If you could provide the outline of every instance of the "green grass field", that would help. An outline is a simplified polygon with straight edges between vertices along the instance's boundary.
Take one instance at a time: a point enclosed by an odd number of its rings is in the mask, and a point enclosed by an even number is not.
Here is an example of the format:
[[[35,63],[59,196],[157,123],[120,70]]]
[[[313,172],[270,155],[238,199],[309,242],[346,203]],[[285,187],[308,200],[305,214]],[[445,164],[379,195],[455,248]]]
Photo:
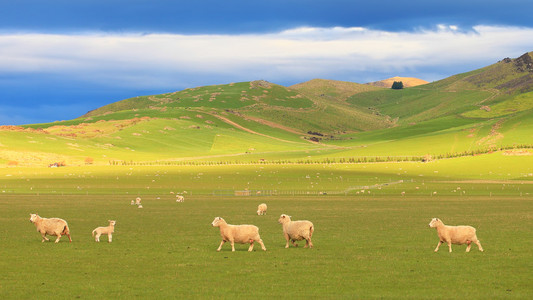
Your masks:
[[[0,299],[39,298],[269,298],[290,295],[297,298],[486,298],[529,298],[533,293],[531,266],[533,185],[531,156],[505,156],[500,153],[423,163],[327,164],[305,165],[150,166],[100,166],[49,168],[0,168],[0,221],[2,249],[0,255]],[[455,245],[451,254],[444,245],[438,253],[432,252],[438,241],[436,231],[427,226],[432,217],[438,217],[450,225],[468,224],[476,227],[485,252],[480,253],[474,245],[471,253],[465,253],[466,246]],[[246,245],[237,245],[233,254],[228,243],[216,253],[220,240],[219,230],[210,226],[215,216],[224,217],[229,224],[256,224],[268,251],[262,252],[258,244],[250,254]],[[309,219],[315,224],[314,249],[284,248],[285,242],[277,219],[283,212],[297,219]],[[73,242],[64,237],[59,244],[44,243],[29,220],[29,213],[38,213],[44,217],[60,217],[69,221]],[[92,241],[91,231],[98,226],[105,226],[109,218],[117,221],[112,243]],[[258,204],[263,202],[269,205],[267,216],[257,216],[255,212]],[[137,195],[142,197],[143,210],[129,204]],[[175,203],[175,193],[186,191],[184,203]],[[252,190],[251,196],[239,197],[232,193],[247,189]],[[274,196],[265,196],[267,191],[275,191]]]
[[[130,205],[131,196],[85,195],[11,195],[1,197],[2,258],[0,262],[0,297],[4,299],[36,298],[236,298],[240,299],[282,297],[288,293],[297,298],[475,298],[529,298],[533,292],[531,284],[531,209],[533,199],[512,197],[399,197],[227,197],[191,196],[183,203],[176,203],[173,197],[143,196],[143,210]],[[444,247],[437,253],[432,252],[438,241],[436,230],[427,227],[431,217],[439,217],[449,224],[469,224],[476,227],[485,252],[481,253],[474,247],[470,253],[464,253],[465,246],[454,246],[452,254]],[[230,224],[256,224],[268,250],[264,253],[257,244],[251,254],[245,245],[237,245],[235,254],[227,243],[220,252],[216,252],[220,239],[218,229],[209,225],[215,216],[223,216]],[[314,249],[294,248],[285,249],[281,226],[276,221],[281,213],[291,214],[294,219],[309,219],[315,223]],[[29,220],[29,212],[37,212],[43,216],[59,216],[68,220],[73,240],[71,244],[64,236],[59,244],[41,243],[39,235]],[[117,219],[113,243],[95,243],[89,233],[96,227],[105,225],[108,219]],[[270,206],[267,216],[255,216],[256,205],[264,201]]]

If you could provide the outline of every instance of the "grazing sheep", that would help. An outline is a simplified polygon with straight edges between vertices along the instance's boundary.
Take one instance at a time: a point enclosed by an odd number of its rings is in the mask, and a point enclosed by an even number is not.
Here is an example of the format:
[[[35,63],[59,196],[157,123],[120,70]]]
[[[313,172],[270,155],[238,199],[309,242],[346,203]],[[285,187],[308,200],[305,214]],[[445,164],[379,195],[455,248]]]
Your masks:
[[[135,204],[137,205],[141,205],[141,198],[139,197],[138,196],[135,200]]]
[[[306,239],[306,244],[303,248],[313,248],[313,244],[311,240],[314,231],[314,227],[313,223],[307,220],[291,221],[290,216],[282,214],[277,222],[283,225],[283,230],[284,236],[286,240],[286,244],[285,248],[289,248],[289,239],[295,247],[299,247],[294,241]]]
[[[429,224],[429,227],[436,228],[439,238],[439,242],[437,246],[434,251],[437,252],[441,244],[445,242],[447,243],[449,248],[449,252],[452,252],[451,244],[467,244],[466,252],[470,252],[471,244],[473,241],[478,247],[479,251],[483,252],[483,249],[476,235],[476,229],[471,226],[449,226],[444,224],[441,220],[437,218],[433,218]]]
[[[132,199],[130,204],[132,205],[135,205],[134,199],[133,201]]]
[[[139,206],[138,204],[138,208],[142,209],[143,207],[141,203]]]
[[[176,202],[184,202],[184,196],[180,195],[176,195]]]
[[[259,205],[258,204],[257,215],[266,215],[267,209],[267,205],[265,203],[263,203]]]
[[[70,242],[72,242],[68,225],[66,221],[62,219],[58,218],[43,218],[36,214],[30,214],[30,219],[29,221],[33,223],[36,227],[37,231],[41,234],[42,238],[42,242],[50,240],[45,235],[53,235],[58,236],[54,243],[58,243],[62,235],[67,235]]]
[[[265,245],[260,237],[259,232],[259,227],[252,225],[235,225],[227,224],[225,220],[221,217],[217,217],[213,220],[212,225],[214,227],[219,227],[222,240],[217,250],[220,251],[224,243],[228,241],[230,242],[232,248],[232,252],[236,251],[235,250],[234,243],[242,243],[240,244],[250,243],[248,251],[253,251],[254,242],[257,241],[261,246],[262,250],[266,251]]]
[[[108,242],[111,243],[112,241],[112,235],[114,232],[114,227],[116,223],[116,221],[114,220],[108,220],[109,224],[107,227],[98,227],[92,231],[92,236],[95,237],[95,241],[100,243],[100,239],[99,239],[102,234],[107,234],[108,236]]]

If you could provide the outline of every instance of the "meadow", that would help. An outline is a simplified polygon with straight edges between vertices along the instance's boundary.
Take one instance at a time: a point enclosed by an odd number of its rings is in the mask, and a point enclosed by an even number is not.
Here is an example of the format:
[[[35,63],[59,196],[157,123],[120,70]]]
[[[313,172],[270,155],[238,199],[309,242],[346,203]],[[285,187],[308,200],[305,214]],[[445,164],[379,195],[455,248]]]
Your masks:
[[[533,184],[531,156],[505,156],[500,153],[420,163],[188,166],[97,166],[50,168],[0,168],[0,221],[2,249],[0,253],[0,298],[5,299],[36,298],[270,298],[274,297],[317,298],[529,298],[533,293],[531,268]],[[485,252],[479,252],[474,245],[470,253],[465,253],[466,246],[454,245],[451,254],[444,245],[437,254],[433,252],[438,240],[436,230],[427,226],[432,217],[438,217],[450,225],[468,224],[476,227]],[[245,245],[237,245],[233,254],[229,244],[224,245],[221,252],[216,252],[220,239],[219,230],[210,225],[215,216],[221,216],[230,224],[256,224],[268,250],[264,253],[257,244],[251,254]],[[297,219],[310,219],[316,227],[313,249],[293,248],[286,249],[281,226],[276,221],[283,212]],[[59,244],[44,243],[29,220],[29,213],[38,213],[44,217],[60,217],[69,221],[73,242],[64,237]],[[94,228],[106,225],[108,219],[118,220],[112,242],[95,243],[90,234]],[[255,212],[258,204],[263,202],[269,205],[267,216],[257,216]],[[137,196],[142,198],[143,210],[129,204]],[[254,191],[245,197],[235,196],[234,191]],[[185,203],[175,202],[177,192],[185,195]]]

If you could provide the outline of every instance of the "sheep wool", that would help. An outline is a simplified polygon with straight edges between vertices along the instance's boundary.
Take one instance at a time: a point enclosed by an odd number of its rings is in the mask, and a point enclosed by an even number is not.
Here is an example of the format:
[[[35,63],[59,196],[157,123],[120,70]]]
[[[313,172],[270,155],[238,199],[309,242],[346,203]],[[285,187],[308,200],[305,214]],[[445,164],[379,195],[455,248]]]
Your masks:
[[[441,244],[445,242],[448,244],[449,252],[452,252],[451,244],[459,244],[457,245],[467,244],[466,252],[470,252],[471,244],[473,241],[478,247],[479,251],[483,252],[483,249],[476,235],[476,229],[471,226],[453,226],[445,225],[441,220],[437,218],[433,218],[429,224],[429,227],[436,228],[439,239],[437,246],[434,251],[437,252]]]
[[[104,227],[98,227],[92,231],[92,236],[96,238],[95,239],[96,242],[100,242],[100,236],[103,234],[107,234],[108,236],[108,242],[111,243],[112,241],[112,235],[114,232],[114,227],[116,223],[116,221],[114,220],[108,220],[109,224],[108,226]]]
[[[259,205],[258,204],[257,215],[266,215],[267,209],[267,205],[265,203],[263,203]]]
[[[36,214],[30,214],[30,219],[29,221],[35,225],[37,230],[42,236],[42,242],[50,240],[45,236],[48,235],[58,236],[54,243],[58,243],[62,235],[67,235],[69,239],[69,242],[72,242],[68,225],[66,221],[62,219],[58,218],[43,218]]]
[[[298,245],[294,242],[305,239],[307,244],[303,248],[313,248],[312,235],[314,231],[314,227],[313,223],[307,220],[291,221],[291,217],[283,213],[278,220],[278,224],[279,223],[283,225],[283,233],[286,240],[286,244],[285,248],[289,248],[289,241],[292,241],[293,246],[298,247]]]
[[[222,240],[217,250],[220,251],[224,243],[228,241],[230,242],[232,248],[232,252],[236,251],[235,250],[234,243],[238,243],[243,244],[250,243],[248,251],[252,251],[256,241],[260,244],[263,251],[266,251],[266,248],[259,234],[259,228],[254,225],[232,225],[227,223],[222,217],[217,217],[213,220],[212,225],[214,227],[219,227]]]

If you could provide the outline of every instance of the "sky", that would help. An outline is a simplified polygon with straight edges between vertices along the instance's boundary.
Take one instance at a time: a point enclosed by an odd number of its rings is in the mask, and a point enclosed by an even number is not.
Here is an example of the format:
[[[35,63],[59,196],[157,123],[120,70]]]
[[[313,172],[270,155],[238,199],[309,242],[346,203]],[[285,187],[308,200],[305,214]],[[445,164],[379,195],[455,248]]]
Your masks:
[[[396,76],[413,77],[434,81],[489,65],[508,57],[514,58],[533,50],[533,1],[523,0],[446,0],[383,0],[377,1],[361,0],[275,0],[263,1],[241,0],[201,0],[191,1],[169,0],[0,0],[0,125],[21,125],[73,119],[101,106],[134,96],[167,93],[193,87],[261,79],[287,86],[317,78],[366,83]]]

